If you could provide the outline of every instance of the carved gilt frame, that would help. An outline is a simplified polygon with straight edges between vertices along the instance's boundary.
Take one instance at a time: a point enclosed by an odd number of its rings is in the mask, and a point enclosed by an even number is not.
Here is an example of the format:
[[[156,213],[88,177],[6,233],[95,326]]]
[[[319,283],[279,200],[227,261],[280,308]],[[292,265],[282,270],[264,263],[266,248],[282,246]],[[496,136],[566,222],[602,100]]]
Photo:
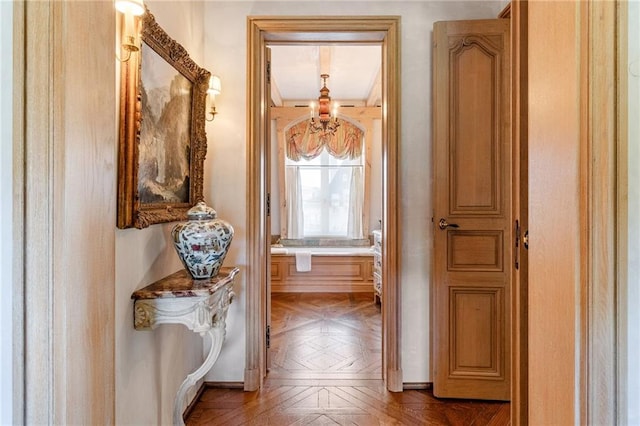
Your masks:
[[[118,228],[145,228],[152,224],[182,220],[186,217],[186,212],[199,201],[203,200],[203,173],[206,150],[205,116],[206,98],[210,72],[198,66],[190,57],[186,49],[170,37],[157,23],[154,16],[147,10],[137,23],[139,28],[141,51],[131,55],[129,61],[121,63],[120,119],[118,156],[118,201],[117,224]],[[176,76],[181,75],[191,83],[190,116],[186,118],[188,122],[180,123],[188,127],[189,139],[185,155],[188,161],[188,175],[182,180],[182,188],[187,190],[187,194],[181,193],[184,198],[164,199],[160,202],[143,200],[139,191],[140,175],[140,148],[142,126],[146,113],[142,90],[142,49],[152,49],[155,53],[177,71]]]

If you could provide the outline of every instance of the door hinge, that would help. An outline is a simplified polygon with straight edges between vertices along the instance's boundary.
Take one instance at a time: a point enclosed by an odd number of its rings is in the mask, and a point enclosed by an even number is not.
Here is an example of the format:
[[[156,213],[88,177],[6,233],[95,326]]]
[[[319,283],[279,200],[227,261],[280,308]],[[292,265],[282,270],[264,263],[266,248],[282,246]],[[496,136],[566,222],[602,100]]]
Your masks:
[[[270,333],[271,335],[270,329],[270,325],[267,325],[266,330],[266,348],[269,349],[270,347]]]
[[[267,193],[266,198],[266,213],[267,217],[270,217],[271,212],[271,208],[270,193]]]
[[[515,222],[515,253],[514,257],[515,261],[515,267],[517,271],[519,268],[519,249],[520,233],[521,233],[519,221],[517,219]]]
[[[268,84],[271,84],[271,62],[269,61],[267,61],[266,66],[266,80]]]

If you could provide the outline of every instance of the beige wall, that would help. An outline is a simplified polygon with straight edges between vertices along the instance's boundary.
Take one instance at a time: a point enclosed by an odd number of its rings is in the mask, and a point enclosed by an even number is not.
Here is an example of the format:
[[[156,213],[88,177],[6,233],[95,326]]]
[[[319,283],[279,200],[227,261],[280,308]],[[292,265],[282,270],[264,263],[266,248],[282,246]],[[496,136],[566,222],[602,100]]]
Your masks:
[[[435,2],[423,1],[371,2],[332,2],[330,8],[318,2],[216,1],[205,4],[205,66],[222,79],[223,93],[215,99],[218,111],[209,139],[210,147],[206,167],[212,193],[209,198],[221,216],[232,221],[237,232],[228,261],[241,265],[245,262],[243,243],[246,219],[246,146],[247,142],[246,85],[246,16],[283,15],[401,15],[401,101],[402,109],[399,175],[401,215],[400,221],[400,283],[402,287],[402,365],[405,382],[429,382],[429,285],[431,245],[431,123],[431,33],[433,22],[442,20],[496,17],[505,2]],[[244,342],[238,341],[235,332],[244,333],[245,277],[240,274],[239,303],[229,311],[233,333],[229,333],[219,359],[206,380],[243,380]]]
[[[119,230],[115,228],[114,218],[110,218],[111,225],[115,231],[115,287],[116,415],[116,425],[170,424],[172,420],[173,399],[183,379],[202,362],[202,340],[200,336],[189,331],[181,325],[164,325],[153,331],[136,331],[133,327],[133,304],[130,297],[133,292],[181,268],[180,262],[170,241],[170,231],[174,224],[158,224],[142,230],[134,229]],[[192,59],[200,65],[204,66],[203,26],[204,22],[202,18],[203,4],[199,2],[184,3],[147,0],[146,4],[162,28],[173,38],[188,50]],[[195,394],[195,389],[186,397],[190,401]],[[112,59],[118,71],[118,63]],[[205,188],[210,187],[207,181]]]

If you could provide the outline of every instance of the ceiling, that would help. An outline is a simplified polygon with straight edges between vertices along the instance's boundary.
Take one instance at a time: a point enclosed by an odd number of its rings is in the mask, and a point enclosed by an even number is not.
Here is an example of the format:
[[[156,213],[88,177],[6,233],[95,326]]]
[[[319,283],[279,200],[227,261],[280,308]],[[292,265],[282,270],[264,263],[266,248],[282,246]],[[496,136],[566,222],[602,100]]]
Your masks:
[[[300,44],[296,45],[270,45],[271,53],[272,98],[276,106],[306,105],[317,100],[322,83],[321,74],[330,74],[327,83],[331,98],[341,105],[371,106],[380,104],[381,93],[380,74],[382,59],[381,45],[334,45]]]

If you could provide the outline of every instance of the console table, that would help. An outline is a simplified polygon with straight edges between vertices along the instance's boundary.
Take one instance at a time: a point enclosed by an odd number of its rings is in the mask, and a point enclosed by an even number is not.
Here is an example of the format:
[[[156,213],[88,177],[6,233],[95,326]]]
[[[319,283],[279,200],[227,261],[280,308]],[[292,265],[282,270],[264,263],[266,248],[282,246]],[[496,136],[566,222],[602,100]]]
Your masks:
[[[207,280],[193,280],[185,270],[178,271],[133,293],[131,297],[134,301],[134,329],[139,330],[150,330],[162,324],[182,324],[194,332],[199,333],[205,339],[207,334],[211,341],[211,346],[203,364],[185,378],[177,392],[174,404],[173,421],[174,425],[184,425],[182,410],[187,391],[211,369],[218,357],[225,337],[226,319],[228,308],[235,295],[232,290],[234,279],[239,270],[235,267],[222,267],[217,276]]]

